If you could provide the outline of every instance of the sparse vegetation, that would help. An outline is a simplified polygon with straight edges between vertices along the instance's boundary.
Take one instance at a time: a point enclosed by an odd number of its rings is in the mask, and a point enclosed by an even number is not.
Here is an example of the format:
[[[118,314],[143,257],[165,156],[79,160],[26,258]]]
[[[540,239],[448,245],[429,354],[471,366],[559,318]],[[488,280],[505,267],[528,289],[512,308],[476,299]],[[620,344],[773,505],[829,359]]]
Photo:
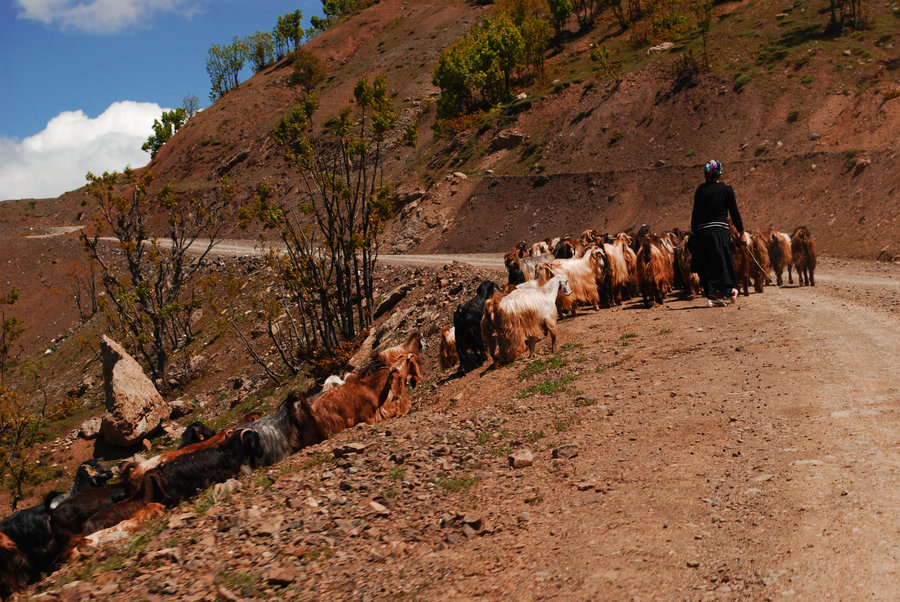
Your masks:
[[[569,383],[577,379],[577,376],[572,375],[568,375],[562,377],[531,386],[524,390],[517,393],[516,398],[523,399],[537,394],[544,395],[550,395],[567,391]]]
[[[456,477],[454,478],[435,478],[434,482],[448,492],[458,492],[467,490],[479,480],[477,477]]]

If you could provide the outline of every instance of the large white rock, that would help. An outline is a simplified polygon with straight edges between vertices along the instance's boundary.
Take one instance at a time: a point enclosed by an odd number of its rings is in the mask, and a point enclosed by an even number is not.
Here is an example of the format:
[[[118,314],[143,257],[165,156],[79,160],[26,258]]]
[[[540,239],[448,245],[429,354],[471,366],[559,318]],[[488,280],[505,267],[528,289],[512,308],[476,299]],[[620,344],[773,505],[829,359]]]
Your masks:
[[[152,382],[144,373],[140,365],[116,342],[104,335],[101,341],[104,387],[106,398],[106,412],[103,417],[100,430],[102,438],[111,445],[120,446],[130,446],[138,443],[156,429],[171,414],[168,406]]]

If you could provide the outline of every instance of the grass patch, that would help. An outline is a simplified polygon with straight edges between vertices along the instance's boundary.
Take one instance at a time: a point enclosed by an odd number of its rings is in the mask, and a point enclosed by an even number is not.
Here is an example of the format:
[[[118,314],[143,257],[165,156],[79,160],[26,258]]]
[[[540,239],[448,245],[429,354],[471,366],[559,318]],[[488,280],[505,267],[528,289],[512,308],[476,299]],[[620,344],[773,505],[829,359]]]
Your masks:
[[[747,74],[741,74],[735,78],[733,85],[733,91],[740,91],[744,85],[746,85],[752,78]]]
[[[395,480],[402,479],[404,476],[405,472],[402,468],[394,467],[389,470],[389,477]]]
[[[565,392],[568,388],[568,383],[577,379],[577,376],[572,375],[568,375],[563,377],[534,385],[516,394],[516,398],[524,399],[537,394],[545,395],[549,395],[561,392]]]
[[[448,492],[458,492],[467,490],[480,479],[476,477],[470,477],[466,478],[449,478],[445,479],[437,478],[434,480],[435,484],[441,487]]]
[[[537,431],[531,431],[525,434],[524,439],[531,443],[536,443],[539,439],[544,437],[546,435],[542,429]]]
[[[238,592],[244,596],[256,596],[262,593],[261,588],[262,574],[258,571],[240,572],[222,571],[216,576],[216,581],[224,587],[232,591]]]
[[[311,562],[328,559],[334,557],[334,550],[328,546],[321,548],[311,548],[306,550],[302,557],[304,561]]]
[[[554,418],[554,427],[557,432],[564,432],[574,425],[578,423],[578,418],[575,416],[568,416],[564,417],[558,417]]]
[[[617,360],[603,364],[597,367],[596,372],[598,373],[620,366],[630,359],[632,357],[629,355]]]
[[[552,356],[545,360],[535,360],[526,365],[525,368],[520,371],[519,376],[523,380],[529,377],[547,370],[561,367],[565,365],[565,361],[557,356]]]
[[[312,455],[302,464],[301,469],[307,470],[320,467],[324,465],[332,463],[332,455],[321,452],[317,452]]]

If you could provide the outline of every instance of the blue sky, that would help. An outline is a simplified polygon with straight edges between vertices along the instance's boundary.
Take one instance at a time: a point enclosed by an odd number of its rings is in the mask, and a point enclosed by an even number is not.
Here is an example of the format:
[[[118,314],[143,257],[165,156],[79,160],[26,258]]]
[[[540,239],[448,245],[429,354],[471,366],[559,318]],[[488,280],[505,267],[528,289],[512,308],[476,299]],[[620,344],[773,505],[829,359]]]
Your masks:
[[[258,30],[271,32],[279,16],[300,8],[307,28],[310,15],[322,15],[320,0],[0,0],[0,200],[54,197],[83,185],[87,171],[98,172],[146,165],[150,155],[139,148],[152,132],[152,123],[166,110],[181,106],[186,96],[197,96],[201,108],[209,107],[210,80],[205,68],[210,46],[230,44],[234,36],[244,37]],[[246,67],[240,81],[245,81],[252,73]]]

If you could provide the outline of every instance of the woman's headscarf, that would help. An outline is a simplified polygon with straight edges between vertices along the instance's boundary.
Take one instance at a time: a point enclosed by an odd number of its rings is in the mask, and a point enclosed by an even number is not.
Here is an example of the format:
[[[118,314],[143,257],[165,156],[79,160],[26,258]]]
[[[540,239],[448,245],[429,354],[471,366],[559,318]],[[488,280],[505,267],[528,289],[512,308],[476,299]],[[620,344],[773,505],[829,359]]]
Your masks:
[[[717,178],[721,177],[723,165],[721,162],[713,159],[706,163],[704,167],[704,173],[707,180],[713,180]]]

